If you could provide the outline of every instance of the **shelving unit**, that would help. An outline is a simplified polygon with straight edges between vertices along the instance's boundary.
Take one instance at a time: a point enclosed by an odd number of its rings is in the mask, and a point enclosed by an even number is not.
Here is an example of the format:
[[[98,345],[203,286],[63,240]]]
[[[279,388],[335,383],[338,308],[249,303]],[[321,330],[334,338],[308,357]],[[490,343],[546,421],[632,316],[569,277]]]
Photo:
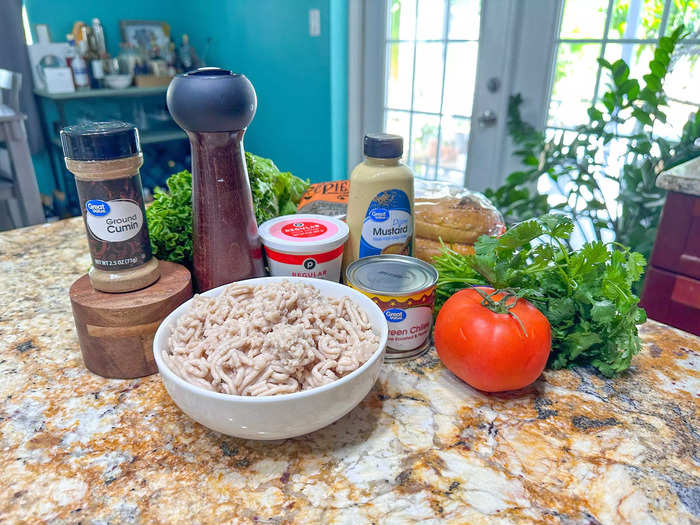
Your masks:
[[[66,93],[50,93],[44,90],[37,89],[33,90],[36,96],[53,100],[70,100],[92,98],[108,98],[117,97],[121,98],[130,97],[142,97],[161,94],[167,92],[167,86],[141,87],[132,86],[122,89],[87,89]]]
[[[139,104],[143,105],[149,98],[157,100],[164,104],[167,86],[155,86],[153,87],[130,87],[122,89],[89,89],[66,93],[51,93],[38,89],[34,91],[39,104],[42,129],[46,143],[50,145],[49,150],[49,159],[54,180],[57,190],[65,195],[65,204],[69,214],[79,215],[77,195],[70,173],[65,169],[58,131],[67,125],[78,123],[67,117],[67,104],[102,100],[116,102],[124,98],[126,108]],[[186,139],[186,134],[169,119],[158,123],[157,129],[140,129],[141,144],[146,145]],[[55,106],[55,112],[49,112],[49,104]],[[104,117],[105,120],[114,118],[113,113]],[[132,120],[130,116],[125,116],[121,119],[128,121]],[[58,118],[51,118],[51,113]]]
[[[151,131],[140,134],[140,140],[141,144],[150,144],[170,141],[173,140],[179,140],[186,139],[187,137],[185,132],[181,130],[167,130],[165,131]],[[54,136],[50,140],[56,147],[61,148],[61,143],[59,138]]]

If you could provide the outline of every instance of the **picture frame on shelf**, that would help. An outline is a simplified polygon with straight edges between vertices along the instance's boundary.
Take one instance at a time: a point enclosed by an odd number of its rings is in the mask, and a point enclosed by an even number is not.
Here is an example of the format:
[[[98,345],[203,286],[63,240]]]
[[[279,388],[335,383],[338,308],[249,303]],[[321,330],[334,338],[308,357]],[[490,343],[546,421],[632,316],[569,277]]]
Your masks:
[[[153,42],[161,49],[167,49],[170,39],[170,27],[168,23],[160,21],[136,20],[123,20],[119,21],[122,40],[136,48],[142,48],[149,52]]]
[[[69,43],[64,43],[34,44],[27,46],[33,80],[35,88],[52,93],[61,93],[74,91],[73,81],[70,69],[66,62],[65,57],[69,49]]]

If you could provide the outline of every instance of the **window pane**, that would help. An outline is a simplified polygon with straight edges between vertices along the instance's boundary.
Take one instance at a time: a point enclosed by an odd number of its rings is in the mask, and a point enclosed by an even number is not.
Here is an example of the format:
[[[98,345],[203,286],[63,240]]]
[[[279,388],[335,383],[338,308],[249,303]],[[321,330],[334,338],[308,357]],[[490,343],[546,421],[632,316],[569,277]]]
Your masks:
[[[664,16],[664,7],[668,8],[666,34],[682,23],[690,28],[691,38],[698,38],[697,33],[700,29],[700,11],[698,0],[611,0],[611,16],[607,38],[623,40],[644,39],[653,41],[647,44],[628,42],[607,43],[604,56],[610,63],[622,59],[630,66],[630,76],[644,85],[643,76],[649,72],[649,63],[653,58],[656,44],[652,42],[659,37],[661,22]],[[588,121],[586,111],[598,68],[595,60],[600,51],[599,43],[574,45],[563,42],[559,44],[549,114],[549,125],[570,128]],[[697,45],[685,44],[690,48],[685,56],[681,48],[677,49],[664,82],[668,104],[661,108],[667,116],[667,124],[656,121],[653,134],[672,140],[677,140],[688,117],[697,111],[700,104],[700,92],[697,88],[698,61],[692,60],[697,57]],[[598,39],[605,23],[607,1],[566,0],[560,38],[585,38]],[[594,175],[606,202],[614,203],[620,192],[619,179],[625,165],[633,160],[624,138],[612,140],[598,151],[595,161],[599,167]],[[544,175],[538,182],[538,190],[548,193],[549,204],[565,203],[573,182],[566,177],[559,177],[556,183]],[[613,130],[622,135],[631,135],[641,130],[635,118],[626,118],[630,111],[629,107],[622,113],[623,121]],[[592,236],[591,224],[579,223],[571,237],[574,244]],[[599,101],[611,83],[610,73],[605,69],[601,74],[597,97]],[[563,137],[567,143],[573,136],[571,131],[563,132],[549,128],[546,133],[548,137]],[[610,209],[611,214],[614,219],[619,209]],[[578,201],[579,208],[586,204]],[[574,204],[569,197],[568,205]]]
[[[630,67],[630,78],[637,79],[640,83],[642,88],[644,84],[643,76],[649,72],[649,63],[653,58],[656,45],[648,44],[637,45],[633,44],[607,44],[605,52],[605,59],[612,63],[619,59],[623,59]],[[608,70],[604,70],[602,73],[599,90],[599,97],[608,89],[608,85],[613,81]]]
[[[419,0],[418,11],[417,40],[423,40],[444,39],[445,6],[445,0]]]
[[[386,120],[384,128],[387,133],[400,135],[404,140],[404,153],[402,158],[406,161],[408,158],[408,145],[410,121],[410,113],[406,112],[388,111],[386,113]]]
[[[560,43],[556,61],[555,75],[550,104],[549,119],[550,125],[570,127],[587,122],[588,118],[586,111],[590,104],[593,95],[598,66],[597,61],[600,51],[600,44],[574,44]]]
[[[617,60],[623,58],[630,68],[630,77],[639,81],[641,88],[645,83],[642,77],[649,72],[649,62],[653,59],[654,45],[646,44],[642,45],[624,44],[608,44],[605,51],[605,58],[612,63]],[[638,132],[638,122],[634,119],[630,118],[617,127],[617,132],[623,134],[629,135]],[[605,69],[601,75],[600,84],[598,94],[599,100],[609,90],[612,83],[611,73]]]
[[[410,166],[414,173],[416,178],[431,180],[435,180],[435,166],[421,163]]]
[[[410,161],[414,166],[416,174],[424,178],[435,179],[435,167],[437,159],[437,139],[439,124],[439,117],[426,115],[415,114],[413,117],[412,140],[411,157]]]
[[[445,87],[443,107],[443,114],[452,115],[471,116],[474,93],[478,46],[478,42],[467,42],[465,43],[448,43],[447,54],[447,61],[445,77]]]
[[[481,0],[387,0],[388,8],[386,58],[386,92],[384,123],[385,131],[403,136],[406,140],[404,157],[419,178],[437,179],[463,185],[466,168],[466,154],[473,101],[477,63]]]
[[[453,170],[446,170],[441,167],[438,169],[437,180],[441,182],[445,182],[451,185],[458,186],[464,186],[465,178],[465,172],[461,171]]]
[[[674,55],[674,62],[670,70],[667,74],[664,86],[667,96],[671,99],[688,102],[695,104],[700,104],[700,89],[698,89],[698,73],[700,73],[700,61],[698,55],[680,54]]]
[[[409,42],[405,43],[387,44],[387,55],[388,73],[387,82],[386,105],[391,108],[400,109],[410,109],[411,105],[411,94],[413,63],[413,44]]]
[[[444,117],[442,120],[442,124],[440,146],[440,160],[439,164],[440,168],[457,170],[463,173],[466,169],[467,151],[467,144],[470,124],[467,119]]]
[[[602,38],[605,26],[608,4],[608,0],[589,0],[585,1],[577,0],[566,0],[563,12],[561,28],[560,38]]]
[[[698,38],[697,32],[700,30],[700,9],[697,0],[672,0],[670,7],[669,16],[666,29],[666,35],[670,34],[677,27],[683,23],[685,26],[685,32],[690,32],[693,38]]]
[[[420,42],[416,44],[416,67],[414,85],[414,109],[419,111],[439,113],[440,109],[441,85],[443,62],[443,43],[424,43]]]
[[[415,36],[416,16],[416,0],[389,0],[389,17],[388,40],[413,40]]]
[[[477,40],[479,37],[480,23],[480,0],[450,0],[449,25],[449,39],[466,40]]]
[[[649,38],[653,39],[657,37],[662,19],[664,7],[664,2],[660,0],[641,0],[637,1],[623,0],[614,0],[610,26],[608,34],[609,38],[625,38],[632,39],[636,38],[643,39]]]
[[[595,160],[603,165],[602,172],[613,177],[618,177],[622,172],[623,167],[627,160],[627,155],[629,143],[628,139],[613,139],[607,144],[602,146]],[[605,183],[599,184],[607,202],[612,202],[617,196],[619,192],[619,184],[615,181],[607,179]]]
[[[668,106],[661,108],[667,116],[667,124],[658,123],[653,130],[659,135],[670,140],[678,140],[681,135],[683,127],[690,116],[698,111],[699,107],[695,104],[688,104],[674,100],[669,100]]]

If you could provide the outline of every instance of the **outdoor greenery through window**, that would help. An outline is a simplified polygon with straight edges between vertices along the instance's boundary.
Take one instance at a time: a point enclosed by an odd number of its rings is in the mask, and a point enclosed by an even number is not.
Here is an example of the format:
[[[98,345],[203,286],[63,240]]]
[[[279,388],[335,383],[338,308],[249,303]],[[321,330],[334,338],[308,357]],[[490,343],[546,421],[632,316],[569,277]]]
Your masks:
[[[588,107],[599,102],[611,84],[610,73],[597,61],[601,57],[611,64],[620,59],[629,65],[629,76],[640,80],[647,73],[660,38],[671,34],[676,27],[683,25],[685,37],[676,47],[670,61],[663,85],[666,101],[663,111],[667,122],[655,121],[653,130],[656,135],[670,141],[679,141],[685,123],[700,107],[700,91],[698,87],[697,63],[700,51],[700,1],[694,0],[566,0],[563,9],[549,110],[547,139],[569,143],[576,137],[575,127],[589,121]],[[625,138],[641,131],[641,123],[635,118],[616,124],[615,137],[602,147],[600,163],[605,167],[596,177],[604,201],[608,203],[616,201],[620,191],[619,179],[626,163],[630,161],[628,153],[629,140]],[[562,178],[555,182],[547,176],[539,178],[538,187],[540,193],[548,194],[550,205],[561,204],[571,197],[571,181]],[[595,239],[594,227],[584,221],[579,223],[574,235],[575,242]],[[610,206],[609,211],[613,219],[617,218],[619,208]],[[610,231],[604,240],[612,240],[613,236]]]
[[[384,127],[387,132],[402,135],[405,141],[404,159],[421,178],[444,181],[462,185],[464,181],[477,60],[480,18],[480,0],[388,0],[386,43],[386,89],[384,117]]]
[[[665,88],[668,99],[668,122],[664,131],[670,137],[677,136],[689,113],[696,111],[700,101],[697,79],[693,77],[693,68],[697,60],[700,43],[700,0],[566,0],[564,4],[557,51],[548,122],[551,129],[570,128],[588,121],[587,108],[603,94],[607,81],[596,59],[600,57],[612,62],[622,58],[630,67],[630,76],[637,78],[645,73],[660,37],[668,35],[682,23],[688,35],[676,51]]]
[[[636,220],[636,230],[628,234],[634,247],[647,255],[665,193],[655,189],[654,170],[688,147],[689,132],[683,136],[685,123],[700,109],[697,62],[700,51],[700,0],[562,0],[559,30],[554,37],[553,69],[546,130],[532,150],[538,160],[547,159],[546,165],[527,165],[528,177],[515,177],[512,185],[505,184],[500,194],[488,192],[511,221],[520,219],[524,210],[544,212],[554,207],[575,217],[576,228],[570,240],[574,246],[593,240],[626,240],[620,233]],[[404,159],[420,178],[463,185],[465,176],[479,44],[481,0],[387,0],[387,23],[385,37],[386,69],[384,111],[384,130],[405,137]],[[633,107],[648,103],[639,99],[633,104],[613,81],[612,70],[600,64],[615,64],[619,59],[629,66],[628,79],[636,79],[643,88],[661,38],[667,38],[682,24],[682,36],[661,73],[656,66],[663,89],[655,94],[651,106],[662,112],[647,123],[632,112]],[[590,106],[603,109],[604,95],[611,90],[624,98],[611,107],[615,118],[606,124],[604,136],[591,137],[581,126],[591,126]],[[633,150],[642,133],[652,149],[643,158]],[[583,145],[586,140],[592,141],[583,156],[570,150],[570,144]],[[641,183],[634,186],[632,172],[642,168]],[[628,203],[639,200],[636,212]],[[531,197],[520,196],[529,187]],[[645,158],[652,164],[643,168]],[[625,169],[629,180],[623,183]],[[522,31],[537,31],[529,26]],[[494,181],[504,174],[494,174]]]

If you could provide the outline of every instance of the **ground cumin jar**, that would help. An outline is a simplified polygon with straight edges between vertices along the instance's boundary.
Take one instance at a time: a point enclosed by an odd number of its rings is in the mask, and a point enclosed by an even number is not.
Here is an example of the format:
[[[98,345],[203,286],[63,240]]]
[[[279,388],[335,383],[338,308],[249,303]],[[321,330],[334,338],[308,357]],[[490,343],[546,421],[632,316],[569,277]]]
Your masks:
[[[141,289],[155,282],[160,276],[158,261],[152,256],[145,216],[145,211],[139,169],[143,163],[138,131],[133,125],[122,122],[93,122],[64,128],[61,132],[61,140],[67,168],[74,174],[93,263],[89,276],[92,286],[97,290],[108,292],[127,292]]]

